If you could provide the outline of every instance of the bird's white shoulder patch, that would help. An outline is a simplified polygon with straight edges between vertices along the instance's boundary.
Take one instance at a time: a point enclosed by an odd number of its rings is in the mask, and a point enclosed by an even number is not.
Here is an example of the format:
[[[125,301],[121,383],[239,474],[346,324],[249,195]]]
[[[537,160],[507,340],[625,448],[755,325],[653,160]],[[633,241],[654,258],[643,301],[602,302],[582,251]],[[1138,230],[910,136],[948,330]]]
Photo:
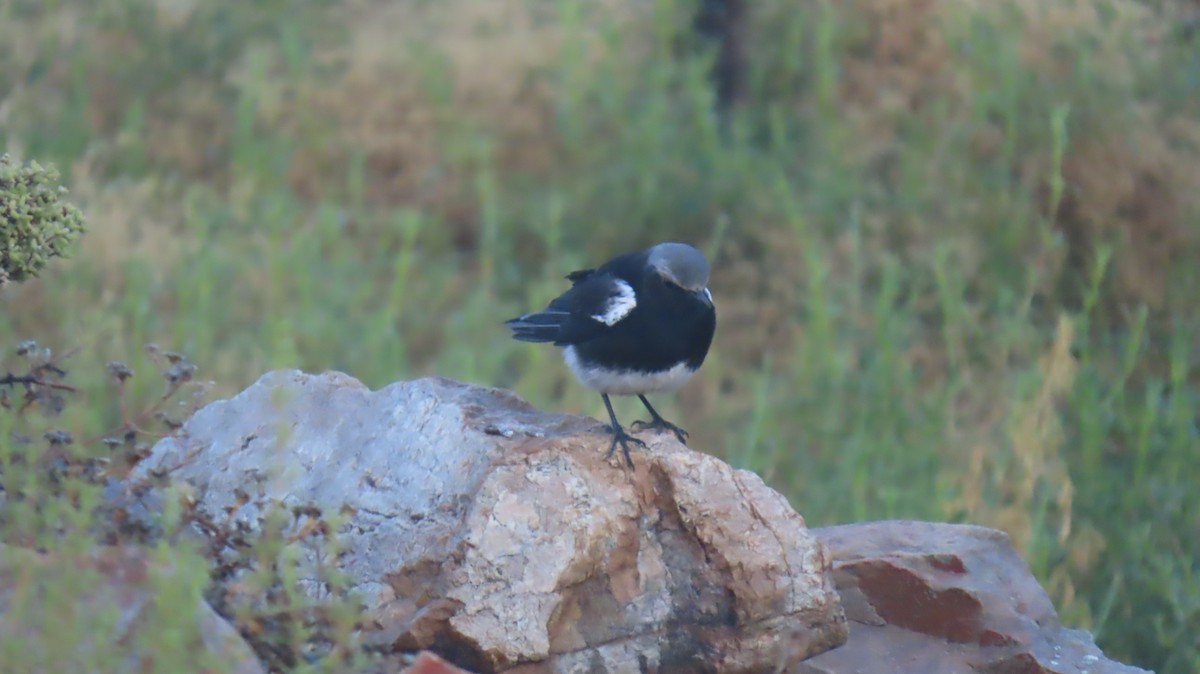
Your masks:
[[[602,311],[592,315],[592,318],[608,326],[612,326],[627,316],[638,305],[634,290],[626,281],[618,279],[614,283],[614,292],[609,298]]]

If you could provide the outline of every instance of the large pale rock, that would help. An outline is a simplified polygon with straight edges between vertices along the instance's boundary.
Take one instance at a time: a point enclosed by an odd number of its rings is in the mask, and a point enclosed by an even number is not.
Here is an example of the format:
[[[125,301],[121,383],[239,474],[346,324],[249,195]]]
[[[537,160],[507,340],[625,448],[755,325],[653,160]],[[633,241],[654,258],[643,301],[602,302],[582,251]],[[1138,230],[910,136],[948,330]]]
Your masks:
[[[887,521],[813,529],[834,556],[835,579],[850,623],[850,639],[844,646],[806,661],[793,671],[799,674],[906,674],[913,672],[969,672],[987,674],[1135,674],[1146,671],[1107,660],[1086,631],[1063,628],[1050,600],[1003,532],[978,526],[902,521]]]
[[[41,554],[27,549],[0,545],[0,671],[34,674],[56,672],[127,672],[160,671],[265,674],[264,669],[242,637],[200,597],[194,583],[206,580],[207,570],[202,566],[184,572],[165,561],[154,561],[145,549],[134,547],[97,547],[72,553]]]
[[[271,372],[236,397],[209,405],[190,419],[179,436],[161,441],[133,478],[162,470],[193,484],[199,510],[216,521],[231,517],[253,531],[273,503],[347,512],[339,540],[346,551],[336,559],[381,629],[369,638],[386,651],[435,650],[459,666],[478,671],[576,672],[685,671],[770,671],[842,643],[846,627],[829,572],[830,557],[785,500],[754,475],[682,446],[669,435],[642,434],[650,448],[634,453],[634,471],[605,458],[609,441],[595,420],[541,413],[509,393],[434,378],[398,383],[374,393],[347,375]]]

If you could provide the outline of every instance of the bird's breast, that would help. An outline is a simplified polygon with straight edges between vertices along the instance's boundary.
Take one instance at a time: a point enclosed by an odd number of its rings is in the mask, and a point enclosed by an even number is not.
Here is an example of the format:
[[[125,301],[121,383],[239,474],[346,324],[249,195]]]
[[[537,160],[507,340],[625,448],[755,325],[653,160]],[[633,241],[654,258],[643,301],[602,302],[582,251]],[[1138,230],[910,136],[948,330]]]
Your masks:
[[[595,362],[590,362],[581,356],[574,346],[564,348],[564,358],[569,368],[579,381],[589,388],[605,394],[620,395],[632,395],[675,390],[683,386],[695,372],[695,368],[690,366],[687,361],[681,361],[669,367],[659,370],[647,371],[604,366]]]

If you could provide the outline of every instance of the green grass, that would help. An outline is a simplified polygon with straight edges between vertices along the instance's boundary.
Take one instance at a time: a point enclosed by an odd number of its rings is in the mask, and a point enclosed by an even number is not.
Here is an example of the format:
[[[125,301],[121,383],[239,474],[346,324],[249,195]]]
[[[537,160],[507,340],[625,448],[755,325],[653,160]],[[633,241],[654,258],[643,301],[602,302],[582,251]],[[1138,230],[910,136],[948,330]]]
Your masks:
[[[59,350],[76,349],[71,377],[83,390],[61,419],[8,421],[30,433],[50,422],[88,438],[117,423],[102,363],[116,357],[149,372],[145,341],[188,353],[221,395],[234,393],[269,368],[340,369],[374,386],[430,373],[514,389],[543,408],[603,416],[598,398],[573,383],[553,352],[509,341],[500,322],[559,293],[566,272],[663,238],[692,240],[713,254],[719,323],[715,349],[697,381],[658,408],[692,431],[693,446],[762,473],[814,525],[895,517],[977,522],[1009,530],[1069,624],[1091,629],[1111,656],[1170,674],[1200,670],[1199,567],[1200,405],[1200,204],[1187,179],[1200,164],[1200,84],[1194,46],[1145,38],[1171,21],[1138,3],[950,6],[893,15],[866,0],[842,7],[763,5],[752,17],[746,101],[722,128],[705,77],[712,50],[686,35],[691,3],[667,0],[620,11],[568,2],[528,3],[530,10],[461,12],[413,2],[402,18],[370,3],[206,3],[177,18],[151,2],[64,2],[16,3],[0,8],[0,110],[0,150],[58,166],[92,226],[76,258],[0,295],[0,345],[32,337]],[[161,393],[157,379],[132,379],[130,396],[147,400]]]

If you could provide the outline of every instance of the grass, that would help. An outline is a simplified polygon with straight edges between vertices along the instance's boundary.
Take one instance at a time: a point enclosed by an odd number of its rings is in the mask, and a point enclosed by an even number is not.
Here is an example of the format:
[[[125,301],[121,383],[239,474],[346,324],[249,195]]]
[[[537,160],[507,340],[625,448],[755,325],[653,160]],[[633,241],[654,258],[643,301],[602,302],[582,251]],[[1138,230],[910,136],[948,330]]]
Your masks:
[[[598,398],[573,383],[553,352],[508,341],[500,321],[561,291],[563,273],[666,237],[694,241],[713,255],[719,324],[715,349],[698,380],[658,408],[692,431],[693,446],[759,472],[814,525],[895,517],[977,522],[1009,530],[1069,624],[1089,628],[1111,656],[1170,674],[1200,670],[1198,567],[1200,408],[1200,200],[1192,181],[1200,161],[1200,68],[1194,44],[1174,31],[1182,6],[1139,2],[959,3],[862,0],[838,5],[762,3],[748,17],[746,97],[727,121],[715,116],[707,73],[713,47],[689,34],[691,3],[536,3],[212,2],[181,8],[148,1],[15,3],[0,9],[0,125],[0,151],[58,166],[91,225],[76,258],[0,295],[0,345],[32,337],[59,350],[77,349],[71,374],[83,391],[56,423],[86,438],[116,423],[102,362],[121,357],[141,372],[154,368],[140,347],[149,341],[190,354],[220,395],[232,394],[269,368],[340,369],[374,386],[430,373],[512,388],[544,408],[604,416]],[[160,393],[153,377],[130,380],[130,395],[144,400]],[[45,423],[22,417],[23,433]]]

